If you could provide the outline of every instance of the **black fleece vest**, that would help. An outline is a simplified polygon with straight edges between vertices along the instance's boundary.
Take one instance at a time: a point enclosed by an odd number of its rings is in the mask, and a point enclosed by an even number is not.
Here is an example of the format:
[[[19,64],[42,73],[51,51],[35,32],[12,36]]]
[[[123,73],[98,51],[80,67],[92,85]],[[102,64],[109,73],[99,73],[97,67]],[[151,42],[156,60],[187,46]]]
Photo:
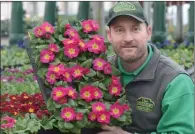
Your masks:
[[[144,133],[144,134],[152,132],[156,132],[156,130],[158,123],[161,118],[162,114],[161,109],[161,104],[165,90],[169,83],[177,76],[182,73],[189,75],[181,68],[181,67],[170,59],[161,55],[160,52],[155,46],[151,45],[154,52],[154,53],[148,64],[145,67],[132,82],[128,83],[126,87],[125,88],[127,96],[128,101],[129,101],[132,112],[131,117],[132,115],[132,124],[129,126],[124,126],[123,129],[129,132],[133,132]],[[117,65],[117,59],[114,55],[113,57],[109,57],[108,60],[116,65]]]

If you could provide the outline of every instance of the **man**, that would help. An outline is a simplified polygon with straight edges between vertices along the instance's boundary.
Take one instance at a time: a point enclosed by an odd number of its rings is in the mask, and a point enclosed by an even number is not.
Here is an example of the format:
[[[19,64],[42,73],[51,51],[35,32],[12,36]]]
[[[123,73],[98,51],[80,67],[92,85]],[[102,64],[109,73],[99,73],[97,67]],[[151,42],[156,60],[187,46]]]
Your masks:
[[[168,58],[161,55],[159,50],[153,45],[148,43],[150,39],[152,30],[151,26],[149,26],[142,9],[141,5],[137,2],[118,2],[109,12],[109,17],[107,35],[108,39],[111,43],[116,56],[111,58],[122,74],[121,79],[122,83],[125,88],[128,100],[132,109],[132,125],[120,128],[116,126],[109,126],[107,125],[103,127],[104,131],[97,134],[129,134],[133,133],[152,134],[160,133],[167,134],[194,134],[194,85],[192,80],[188,74],[178,65]]]

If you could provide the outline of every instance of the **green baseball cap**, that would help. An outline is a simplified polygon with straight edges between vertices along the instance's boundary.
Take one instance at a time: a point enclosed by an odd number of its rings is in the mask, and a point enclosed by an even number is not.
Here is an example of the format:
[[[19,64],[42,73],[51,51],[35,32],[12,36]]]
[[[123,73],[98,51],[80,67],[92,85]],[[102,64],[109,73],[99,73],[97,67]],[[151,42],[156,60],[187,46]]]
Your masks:
[[[119,16],[124,15],[130,16],[136,19],[141,22],[148,24],[148,22],[144,13],[143,10],[142,6],[138,3],[140,2],[120,2],[118,3],[113,7],[109,10],[108,19],[107,25],[109,26],[114,19]]]

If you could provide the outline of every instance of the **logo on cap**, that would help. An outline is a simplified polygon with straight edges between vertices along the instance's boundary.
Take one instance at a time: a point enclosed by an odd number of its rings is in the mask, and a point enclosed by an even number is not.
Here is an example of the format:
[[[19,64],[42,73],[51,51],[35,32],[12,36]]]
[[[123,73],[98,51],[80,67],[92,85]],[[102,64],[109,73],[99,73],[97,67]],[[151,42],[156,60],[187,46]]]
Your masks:
[[[128,2],[121,2],[118,4],[117,5],[114,9],[113,8],[114,12],[127,11],[135,10],[136,9],[134,5],[132,3]]]

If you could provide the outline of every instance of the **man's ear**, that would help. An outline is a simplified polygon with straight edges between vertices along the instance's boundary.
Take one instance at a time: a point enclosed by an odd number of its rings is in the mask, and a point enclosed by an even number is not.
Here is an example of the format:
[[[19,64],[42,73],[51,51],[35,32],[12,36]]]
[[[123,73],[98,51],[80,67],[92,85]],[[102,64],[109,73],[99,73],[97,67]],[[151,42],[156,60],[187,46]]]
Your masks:
[[[147,27],[148,40],[150,40],[152,35],[152,27],[150,25],[148,26]]]
[[[111,31],[109,30],[112,30],[108,27],[106,28],[107,38],[109,42],[112,42],[111,35]]]

